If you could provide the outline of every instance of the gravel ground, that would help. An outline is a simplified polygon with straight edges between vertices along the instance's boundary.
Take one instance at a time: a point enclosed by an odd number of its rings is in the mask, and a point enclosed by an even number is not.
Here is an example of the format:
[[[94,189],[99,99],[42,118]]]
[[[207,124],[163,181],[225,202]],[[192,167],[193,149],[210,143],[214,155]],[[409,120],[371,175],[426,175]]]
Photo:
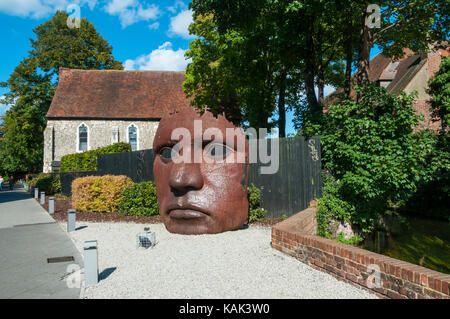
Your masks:
[[[377,298],[367,292],[337,280],[328,274],[315,270],[292,257],[284,255],[270,247],[270,239],[271,231],[270,227],[251,226],[247,229],[213,235],[188,236],[168,233],[163,224],[149,225],[151,231],[156,232],[157,246],[147,249],[136,249],[136,233],[143,231],[144,225],[129,223],[99,223],[77,222],[78,230],[69,234],[82,254],[83,242],[87,240],[98,240],[100,281],[97,285],[86,288],[82,293],[82,298],[248,298]],[[65,223],[59,223],[65,229]]]

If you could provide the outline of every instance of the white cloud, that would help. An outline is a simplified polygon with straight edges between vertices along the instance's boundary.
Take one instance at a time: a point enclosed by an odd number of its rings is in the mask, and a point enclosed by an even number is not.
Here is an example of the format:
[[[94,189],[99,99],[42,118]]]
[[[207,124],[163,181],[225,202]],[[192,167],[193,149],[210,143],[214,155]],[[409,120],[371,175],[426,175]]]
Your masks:
[[[175,16],[170,19],[169,34],[169,36],[180,36],[185,39],[191,39],[196,37],[194,36],[189,34],[188,27],[193,21],[192,15],[192,11],[190,10],[184,10],[179,13],[179,14]]]
[[[122,28],[126,27],[140,21],[147,21],[156,19],[159,16],[160,12],[159,8],[156,5],[152,4],[151,5],[144,2],[143,4],[136,0],[110,0],[106,6],[105,11],[111,15],[118,16],[121,22]]]
[[[176,12],[180,7],[180,9],[184,9],[188,6],[183,2],[178,0],[176,1],[175,2],[173,6],[166,7],[168,8],[166,9],[172,13],[176,13]]]
[[[151,30],[156,30],[158,29],[160,24],[158,23],[160,22],[156,22],[154,23],[149,25],[148,28]]]
[[[142,55],[133,60],[130,59],[126,60],[124,64],[125,70],[157,70],[180,71],[184,71],[188,63],[190,63],[190,60],[186,60],[184,56],[186,50],[179,49],[175,51],[172,47],[172,43],[166,42],[160,46],[147,55]]]
[[[0,12],[10,15],[24,17],[29,17],[37,19],[40,18],[47,17],[53,13],[57,10],[66,10],[69,4],[76,4],[80,6],[88,5],[91,10],[94,8],[97,3],[97,0],[56,0],[52,1],[48,0],[0,0]]]

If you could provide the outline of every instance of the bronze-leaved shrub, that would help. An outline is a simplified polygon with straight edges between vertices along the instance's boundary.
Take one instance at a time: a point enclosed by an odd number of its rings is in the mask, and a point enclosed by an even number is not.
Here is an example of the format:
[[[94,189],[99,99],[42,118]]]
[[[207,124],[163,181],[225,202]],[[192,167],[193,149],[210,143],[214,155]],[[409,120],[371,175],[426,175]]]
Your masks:
[[[118,176],[108,175],[102,176],[88,176],[75,179],[72,184],[72,202],[75,209],[84,212],[110,212],[117,211],[119,203],[121,199],[122,193],[125,189],[133,184],[132,180],[126,176],[122,175]]]

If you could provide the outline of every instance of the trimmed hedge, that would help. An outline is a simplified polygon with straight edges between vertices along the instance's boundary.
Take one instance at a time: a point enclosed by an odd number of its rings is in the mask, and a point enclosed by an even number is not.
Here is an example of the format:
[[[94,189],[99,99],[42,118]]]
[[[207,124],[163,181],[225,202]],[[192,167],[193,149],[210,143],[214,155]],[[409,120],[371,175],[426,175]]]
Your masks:
[[[117,176],[109,175],[102,176],[88,176],[75,179],[72,184],[72,199],[73,207],[77,210],[85,212],[112,212],[118,210],[118,206],[122,196],[122,192],[127,188],[133,184],[132,180],[126,176],[122,175]]]
[[[40,174],[39,176],[32,180],[32,184],[34,180],[34,185],[31,185],[39,189],[39,192],[45,192],[46,195],[53,195],[61,192],[61,186],[60,177],[59,175],[45,174]]]
[[[61,158],[61,163],[60,172],[72,172],[89,171],[93,171],[97,170],[97,156],[101,154],[105,154],[127,152],[131,152],[131,145],[127,143],[120,142],[104,147],[93,150],[85,151],[81,153],[75,153],[66,155]]]
[[[149,181],[134,184],[129,187],[122,192],[122,197],[119,204],[119,212],[124,216],[150,216],[159,215],[159,210],[156,192],[156,188],[153,182]]]

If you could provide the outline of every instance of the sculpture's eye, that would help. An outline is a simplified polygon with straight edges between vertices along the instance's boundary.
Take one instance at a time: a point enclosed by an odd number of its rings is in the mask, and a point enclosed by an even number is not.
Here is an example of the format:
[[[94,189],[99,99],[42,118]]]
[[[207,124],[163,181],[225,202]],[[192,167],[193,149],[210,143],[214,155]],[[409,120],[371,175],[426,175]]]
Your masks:
[[[163,161],[167,162],[171,160],[174,156],[175,155],[174,152],[173,148],[169,147],[166,146],[166,147],[161,148],[159,152],[160,155],[163,160]]]
[[[229,146],[219,143],[210,143],[205,147],[204,151],[204,155],[214,160],[219,162],[224,160],[229,154],[233,152],[233,151]]]

